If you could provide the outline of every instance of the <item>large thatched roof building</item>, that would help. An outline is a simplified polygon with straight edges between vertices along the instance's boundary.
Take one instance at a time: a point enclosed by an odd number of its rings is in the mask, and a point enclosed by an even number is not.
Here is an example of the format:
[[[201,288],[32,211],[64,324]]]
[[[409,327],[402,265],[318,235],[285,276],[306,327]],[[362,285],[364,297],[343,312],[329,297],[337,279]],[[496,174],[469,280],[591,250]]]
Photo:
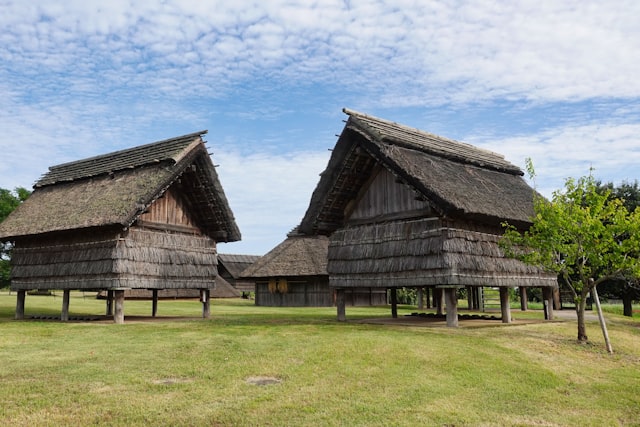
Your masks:
[[[218,271],[219,277],[223,278],[232,286],[245,296],[250,292],[254,291],[254,285],[252,281],[241,278],[241,273],[261,257],[258,255],[236,254],[218,253]]]
[[[501,155],[395,123],[345,109],[349,118],[333,150],[327,168],[322,174],[300,226],[300,231],[305,234],[330,236],[328,255],[328,270],[331,286],[339,290],[363,287],[395,288],[432,286],[438,289],[447,289],[450,318],[448,323],[453,324],[455,288],[464,287],[498,286],[502,288],[537,286],[547,288],[557,287],[555,277],[518,261],[504,257],[498,246],[499,237],[502,233],[501,223],[505,221],[522,228],[528,227],[533,213],[533,191],[523,179],[521,170],[504,159]],[[345,316],[339,305],[339,317]]]
[[[265,306],[331,306],[335,304],[334,292],[329,286],[329,277],[327,271],[327,256],[329,240],[325,235],[302,235],[295,228],[284,241],[256,261],[241,273],[242,279],[254,283],[256,305]],[[375,305],[386,304],[386,290],[366,288],[348,290],[346,297],[346,305]]]
[[[116,298],[116,321],[122,321],[121,305],[125,289],[201,289],[207,313],[209,293],[217,274],[216,243],[237,241],[241,236],[202,137],[206,130],[150,144],[52,167],[35,185],[32,195],[0,225],[0,240],[14,242],[11,288],[18,291],[17,317],[24,315],[24,291],[35,289],[61,289],[67,292],[72,289],[114,291]],[[63,319],[67,308],[63,302]]]

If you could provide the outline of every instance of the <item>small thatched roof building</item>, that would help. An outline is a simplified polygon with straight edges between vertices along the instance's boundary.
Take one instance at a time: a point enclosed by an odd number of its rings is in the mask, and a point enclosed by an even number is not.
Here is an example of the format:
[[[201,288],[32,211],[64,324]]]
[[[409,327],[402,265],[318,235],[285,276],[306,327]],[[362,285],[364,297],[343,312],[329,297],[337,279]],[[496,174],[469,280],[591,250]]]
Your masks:
[[[335,301],[333,290],[329,286],[329,277],[327,271],[327,256],[329,240],[325,235],[302,235],[295,228],[284,241],[255,262],[241,273],[242,278],[253,283],[255,287],[255,305],[268,306],[332,306]],[[346,296],[348,305],[373,305],[386,304],[386,290],[373,290],[368,288],[351,290]]]
[[[262,256],[256,255],[236,254],[218,253],[218,272],[219,276],[225,279],[232,286],[244,295],[249,292],[254,291],[254,286],[253,282],[241,278],[241,273],[261,257]]]
[[[24,291],[35,289],[64,289],[66,296],[71,289],[114,291],[116,296],[116,322],[124,319],[120,312],[125,289],[200,289],[207,314],[209,293],[217,274],[216,243],[238,241],[241,236],[202,137],[206,130],[133,148],[52,167],[35,185],[32,195],[0,225],[0,241],[13,241],[11,288],[18,291],[17,317],[24,316]],[[68,307],[63,303],[63,320]]]
[[[553,288],[557,286],[555,277],[515,260],[504,257],[498,246],[503,220],[522,228],[528,227],[533,213],[533,190],[522,178],[523,172],[498,154],[375,117],[344,109],[349,118],[333,150],[327,168],[322,174],[300,226],[300,231],[305,234],[330,236],[328,255],[328,270],[331,286],[339,290],[365,287],[388,288],[433,286],[438,289],[448,289],[449,305],[454,305],[455,287],[499,286],[503,288],[536,286]],[[339,301],[339,318],[344,315]],[[455,312],[455,306],[446,312]]]

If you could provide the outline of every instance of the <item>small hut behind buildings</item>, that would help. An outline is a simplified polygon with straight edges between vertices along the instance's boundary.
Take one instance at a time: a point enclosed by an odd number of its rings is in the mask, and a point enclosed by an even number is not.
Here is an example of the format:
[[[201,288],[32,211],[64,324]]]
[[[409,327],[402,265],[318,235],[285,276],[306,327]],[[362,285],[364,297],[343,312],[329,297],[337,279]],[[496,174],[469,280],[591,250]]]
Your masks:
[[[312,236],[305,236],[294,230],[289,234],[285,240],[246,269],[241,275],[244,280],[252,281],[255,285],[255,304],[261,306],[333,306],[335,301],[333,290],[329,286],[329,278],[327,272],[327,254],[329,239],[325,236],[320,235]],[[346,301],[347,305],[369,305],[386,304],[386,290],[352,289],[347,292]]]
[[[254,284],[252,281],[241,278],[241,273],[261,257],[258,255],[234,254],[220,253],[218,255],[218,270],[219,278],[223,278],[225,280],[244,297],[248,297],[249,293],[254,291]]]
[[[25,292],[36,289],[63,290],[62,320],[68,320],[69,290],[108,291],[107,311],[119,323],[124,321],[124,290],[149,289],[154,294],[153,316],[157,308],[157,292],[161,290],[199,290],[203,306],[203,315],[208,316],[210,293],[217,275],[216,243],[238,241],[241,235],[202,137],[206,130],[104,155],[52,167],[35,185],[32,195],[0,225],[0,241],[13,242],[11,288],[17,292],[16,319],[24,318]]]
[[[457,309],[456,288],[468,287],[471,296],[480,287],[499,287],[503,322],[511,322],[508,288],[543,287],[549,318],[552,310],[552,290],[557,288],[556,277],[513,259],[505,258],[498,245],[504,220],[521,229],[527,229],[533,214],[533,190],[522,178],[523,172],[498,154],[375,117],[345,109],[349,117],[311,199],[310,204],[299,228],[303,234],[329,236],[328,271],[331,286],[337,290],[338,319],[345,320],[344,295],[346,290],[362,288],[391,288],[392,314],[396,315],[395,290],[402,287],[433,289],[439,311],[446,304],[447,325],[457,326]]]

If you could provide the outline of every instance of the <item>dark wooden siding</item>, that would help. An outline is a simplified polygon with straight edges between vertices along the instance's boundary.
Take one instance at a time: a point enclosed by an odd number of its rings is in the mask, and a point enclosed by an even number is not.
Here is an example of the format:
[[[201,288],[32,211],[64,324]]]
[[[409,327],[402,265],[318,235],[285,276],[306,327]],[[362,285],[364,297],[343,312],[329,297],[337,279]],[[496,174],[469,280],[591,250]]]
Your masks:
[[[301,280],[298,278],[293,278],[287,281],[288,285],[288,289],[286,293],[276,292],[270,292],[268,282],[257,282],[256,287],[255,304],[261,306],[278,306],[301,307],[307,306],[312,307],[333,306],[333,292],[329,290],[328,282],[326,278],[310,278],[307,280]]]
[[[357,201],[351,213],[347,213],[348,217],[348,221],[360,221],[364,219],[369,219],[402,214],[402,216],[416,216],[416,212],[420,212],[422,216],[426,216],[430,211],[429,205],[425,201],[417,200],[415,192],[412,191],[410,187],[398,181],[396,177],[386,169],[381,168],[369,185],[364,191]]]

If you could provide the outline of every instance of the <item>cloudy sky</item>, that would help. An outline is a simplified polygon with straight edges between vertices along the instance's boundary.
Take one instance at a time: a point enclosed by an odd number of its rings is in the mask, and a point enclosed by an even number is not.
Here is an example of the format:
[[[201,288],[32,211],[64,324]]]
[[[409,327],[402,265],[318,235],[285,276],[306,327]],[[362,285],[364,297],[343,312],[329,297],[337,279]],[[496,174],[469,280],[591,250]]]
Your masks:
[[[94,0],[23,1],[0,0],[0,188],[30,187],[49,166],[206,129],[208,146],[244,238],[242,242],[220,245],[220,252],[263,254],[284,239],[288,231],[299,223],[346,117],[340,109],[346,107],[496,151],[523,168],[526,157],[532,158],[537,171],[536,186],[544,195],[563,187],[565,178],[586,175],[592,166],[597,179],[616,182],[640,179],[640,2],[633,0],[581,0],[447,1],[425,0],[208,1]]]

